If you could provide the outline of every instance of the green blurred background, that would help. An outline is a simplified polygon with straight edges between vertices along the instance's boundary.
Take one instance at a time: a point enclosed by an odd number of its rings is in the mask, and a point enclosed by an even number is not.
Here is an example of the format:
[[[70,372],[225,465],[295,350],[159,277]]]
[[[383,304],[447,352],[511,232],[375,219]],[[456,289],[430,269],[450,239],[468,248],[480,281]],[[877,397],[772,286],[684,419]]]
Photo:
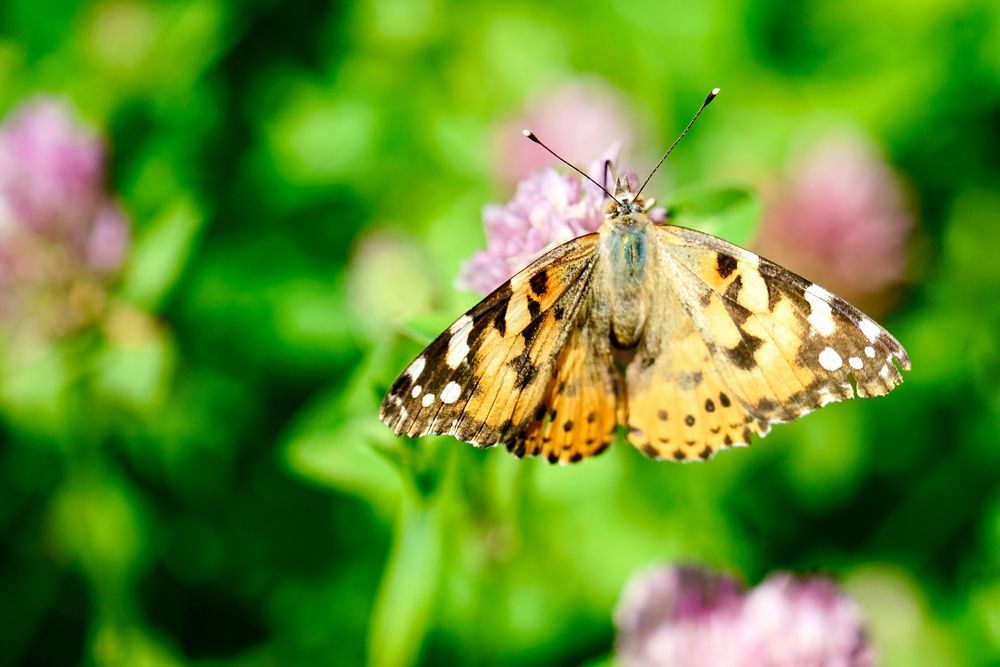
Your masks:
[[[990,0],[869,3],[726,0],[600,4],[418,0],[338,3],[216,0],[61,2],[57,0],[5,0],[0,11],[0,111],[42,91],[67,96],[87,124],[105,133],[111,147],[111,186],[134,224],[129,263],[110,290],[126,315],[52,343],[27,361],[7,362],[0,383],[0,660],[12,665],[604,664],[613,651],[615,602],[628,576],[656,561],[695,562],[734,573],[752,584],[776,569],[830,572],[862,606],[885,665],[1000,665],[1000,261],[1000,6]],[[713,85],[723,92],[650,186],[659,196],[689,185],[761,187],[794,167],[798,146],[831,127],[865,137],[897,175],[913,221],[900,282],[873,301],[874,313],[909,349],[914,369],[890,398],[836,404],[704,466],[654,463],[620,444],[594,461],[562,468],[447,439],[397,440],[376,419],[380,394],[424,341],[478,299],[451,286],[463,261],[484,246],[480,207],[510,198],[514,186],[498,175],[505,150],[523,139],[507,126],[547,92],[583,79],[617,92],[635,127],[628,165],[644,173]]]

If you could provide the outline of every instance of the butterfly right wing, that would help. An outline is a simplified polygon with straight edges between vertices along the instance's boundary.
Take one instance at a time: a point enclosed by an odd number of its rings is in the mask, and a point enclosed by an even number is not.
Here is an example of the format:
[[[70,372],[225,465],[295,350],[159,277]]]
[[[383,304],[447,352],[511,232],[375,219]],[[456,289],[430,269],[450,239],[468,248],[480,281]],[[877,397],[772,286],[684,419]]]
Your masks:
[[[399,435],[448,434],[483,448],[500,442],[521,443],[547,393],[558,359],[588,292],[595,259],[596,234],[589,234],[562,244],[528,266],[456,321],[421,353],[395,381],[381,405],[380,418]]]
[[[909,370],[910,360],[897,340],[850,304],[791,272],[744,249],[707,234],[679,227],[664,226],[656,228],[658,284],[670,287],[657,293],[640,349],[627,371],[629,440],[649,456],[682,460],[709,458],[720,448],[749,443],[752,434],[765,435],[772,423],[790,421],[828,403],[853,397],[884,395],[903,381],[898,367]]]

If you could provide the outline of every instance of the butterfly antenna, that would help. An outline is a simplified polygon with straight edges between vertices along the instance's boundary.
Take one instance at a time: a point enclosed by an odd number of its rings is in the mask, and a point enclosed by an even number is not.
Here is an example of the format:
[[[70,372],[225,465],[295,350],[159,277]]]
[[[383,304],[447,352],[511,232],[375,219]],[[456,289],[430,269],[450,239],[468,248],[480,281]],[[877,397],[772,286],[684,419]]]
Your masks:
[[[661,158],[649,175],[645,180],[636,195],[637,198],[655,173],[669,155],[694,124],[704,109],[713,101],[720,91],[720,88],[716,87],[710,92],[678,138],[673,143]]]
[[[530,130],[525,129],[521,132],[526,138],[539,145],[557,159],[577,172],[585,178],[605,192],[605,194],[620,205],[620,201],[610,193],[607,188],[593,179],[586,173],[557,154],[547,146]]]
[[[610,159],[606,159],[603,166],[602,173],[602,179],[601,184],[602,190],[606,191],[608,173],[612,166],[612,162]]]

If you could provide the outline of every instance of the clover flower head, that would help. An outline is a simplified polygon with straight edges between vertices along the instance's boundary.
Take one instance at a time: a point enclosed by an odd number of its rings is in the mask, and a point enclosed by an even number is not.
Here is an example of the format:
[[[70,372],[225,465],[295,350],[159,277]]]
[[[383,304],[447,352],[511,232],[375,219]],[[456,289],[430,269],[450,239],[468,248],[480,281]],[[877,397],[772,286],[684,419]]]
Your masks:
[[[130,244],[130,230],[127,218],[105,189],[106,147],[103,140],[78,122],[67,103],[54,97],[37,97],[16,108],[0,127],[0,286],[0,317],[9,322],[41,322],[41,329],[56,333],[72,328],[94,315],[89,305],[86,313],[72,312],[75,304],[100,302],[104,286],[122,265]],[[81,300],[80,294],[91,295]]]
[[[748,664],[780,667],[806,665],[821,667],[872,667],[875,663],[874,655],[867,641],[859,608],[827,578],[819,576],[796,580],[783,572],[770,577],[750,592],[744,603],[740,634]]]
[[[513,198],[506,205],[490,204],[482,209],[487,239],[487,248],[473,256],[464,266],[457,282],[459,288],[487,294],[547,251],[579,236],[597,231],[604,220],[604,204],[606,195],[600,188],[576,173],[562,173],[552,168],[544,168],[519,182]],[[589,165],[588,174],[596,183],[607,182],[609,190],[612,186],[603,172],[608,161],[614,163],[622,145],[618,141]],[[648,213],[654,223],[664,222],[666,214],[663,208],[654,208]],[[634,189],[639,185],[634,173],[627,171],[624,175]]]
[[[727,633],[735,624],[742,601],[742,587],[733,579],[693,567],[671,567],[651,570],[634,578],[627,586],[616,611],[616,623],[619,629],[617,652],[620,662],[629,667],[645,667],[678,666],[695,667],[733,664],[728,654]]]
[[[796,667],[873,667],[876,661],[866,636],[860,611],[828,578],[816,577],[797,579],[779,572],[746,593],[735,580],[692,567],[660,567],[635,577],[626,587],[615,615],[619,633],[616,651],[620,663],[629,667]]]
[[[575,173],[563,174],[552,168],[544,168],[519,182],[513,198],[505,205],[489,204],[482,210],[488,246],[465,264],[458,282],[459,287],[485,294],[493,290],[546,251],[581,235],[597,231],[604,219],[603,204],[605,195],[599,188]],[[600,183],[606,159],[614,161],[621,145],[615,144],[590,166],[588,174]]]

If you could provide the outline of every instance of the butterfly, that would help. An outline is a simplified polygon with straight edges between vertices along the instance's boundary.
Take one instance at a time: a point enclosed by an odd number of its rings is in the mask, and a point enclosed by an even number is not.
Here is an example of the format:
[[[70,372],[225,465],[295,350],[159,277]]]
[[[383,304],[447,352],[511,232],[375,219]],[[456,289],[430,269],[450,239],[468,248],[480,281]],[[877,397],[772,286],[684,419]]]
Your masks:
[[[570,463],[605,451],[623,426],[628,442],[650,458],[683,461],[707,460],[724,448],[749,445],[752,435],[765,436],[773,423],[789,422],[833,401],[887,394],[902,382],[901,370],[910,370],[908,354],[892,335],[849,303],[787,269],[712,235],[679,226],[653,224],[648,215],[650,206],[626,179],[616,179],[600,229],[554,248],[504,283],[440,334],[393,382],[380,408],[380,419],[399,435],[447,434],[482,448],[502,443],[516,456],[542,456],[551,462]]]

